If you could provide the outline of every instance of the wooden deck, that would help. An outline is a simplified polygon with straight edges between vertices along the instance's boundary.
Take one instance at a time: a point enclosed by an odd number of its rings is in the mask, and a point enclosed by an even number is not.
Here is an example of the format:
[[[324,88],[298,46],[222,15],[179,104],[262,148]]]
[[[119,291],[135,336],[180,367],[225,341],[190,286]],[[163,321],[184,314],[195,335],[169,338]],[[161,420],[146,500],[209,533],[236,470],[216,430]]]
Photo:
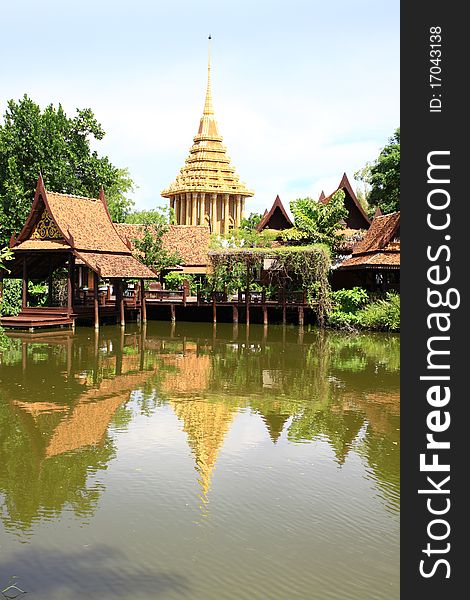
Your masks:
[[[72,327],[74,323],[74,318],[70,315],[62,308],[48,307],[47,309],[41,308],[26,308],[21,311],[19,315],[7,317],[0,317],[0,325],[5,328],[9,329],[32,330],[38,328]]]
[[[304,324],[304,310],[307,306],[305,295],[301,292],[293,292],[288,295],[284,294],[275,299],[267,299],[265,293],[241,291],[237,294],[229,296],[221,292],[191,296],[182,291],[157,290],[145,293],[145,307],[137,297],[123,299],[124,322],[132,318],[147,321],[147,309],[165,306],[170,309],[170,321],[176,321],[176,309],[192,309],[191,318],[195,317],[194,309],[212,309],[212,322],[217,323],[217,309],[232,308],[232,323],[239,323],[239,310],[243,309],[244,320],[248,325],[250,321],[250,311],[258,309],[262,311],[262,322],[267,326],[271,310],[282,310],[282,322],[286,324],[286,312],[297,312],[299,325]],[[75,304],[70,310],[66,307],[25,307],[17,317],[0,317],[0,325],[6,329],[25,330],[33,331],[38,329],[74,327],[76,322],[95,322],[95,308],[91,303]],[[103,300],[98,306],[99,320],[123,323],[122,315],[114,300],[110,301]]]

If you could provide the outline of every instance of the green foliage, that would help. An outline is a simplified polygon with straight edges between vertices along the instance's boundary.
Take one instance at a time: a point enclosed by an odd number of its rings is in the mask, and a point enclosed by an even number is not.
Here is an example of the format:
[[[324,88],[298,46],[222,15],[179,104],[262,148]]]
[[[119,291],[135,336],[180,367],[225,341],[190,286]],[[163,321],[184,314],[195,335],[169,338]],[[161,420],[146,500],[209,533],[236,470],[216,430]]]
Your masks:
[[[48,286],[44,284],[40,283],[36,283],[36,284],[29,280],[28,285],[28,298],[30,306],[42,306],[46,305],[48,297]]]
[[[120,169],[111,164],[107,156],[99,157],[96,151],[91,150],[91,141],[103,139],[105,133],[90,108],[78,109],[75,117],[69,118],[60,104],[56,107],[51,104],[43,110],[25,94],[19,101],[10,100],[0,128],[0,247],[7,244],[13,232],[19,232],[29,213],[39,173],[43,175],[46,188],[56,191],[86,196],[97,197],[101,184],[107,194],[111,216],[114,220],[122,221],[133,203],[124,195],[132,189],[132,182],[126,169]]]
[[[253,291],[252,275],[248,278],[247,273],[259,272],[264,266],[265,259],[273,260],[272,271],[280,281],[286,282],[295,278],[301,289],[306,292],[307,302],[315,311],[320,325],[324,325],[326,314],[331,311],[330,288],[328,278],[331,256],[329,248],[321,244],[302,247],[292,247],[288,246],[269,248],[235,249],[209,253],[212,267],[212,275],[208,278],[212,290],[226,290],[230,293],[249,288]],[[273,292],[270,284],[259,287],[259,292],[263,290]]]
[[[240,229],[251,231],[251,230],[255,230],[257,226],[260,222],[262,219],[262,214],[258,213],[250,213],[249,216],[241,220],[240,227]]]
[[[133,240],[137,258],[147,266],[159,272],[166,269],[170,268],[182,263],[182,258],[177,252],[169,251],[163,247],[163,236],[168,230],[168,225],[162,223],[144,226],[144,234],[142,238],[136,238]]]
[[[386,296],[385,300],[381,299],[365,307],[360,311],[359,316],[361,326],[368,329],[391,331],[399,331],[400,327],[400,296],[396,293],[389,292]]]
[[[347,217],[347,210],[344,204],[345,193],[340,189],[333,195],[328,203],[324,204],[311,198],[298,199],[290,203],[290,207],[294,217],[294,227],[282,232],[282,238],[288,241],[295,241],[304,244],[324,244],[331,249],[342,239],[339,232],[342,226],[339,222]]]
[[[166,289],[172,290],[176,290],[182,287],[184,281],[187,280],[189,284],[190,295],[197,295],[197,286],[196,277],[192,274],[188,274],[176,272],[170,272],[163,277]]]
[[[0,249],[0,271],[7,271],[8,273],[8,268],[6,263],[13,258],[13,254],[10,248],[5,247],[7,248]]]
[[[373,207],[380,207],[383,213],[389,213],[399,210],[400,201],[400,130],[398,127],[392,137],[388,140],[388,144],[382,149],[377,159],[371,164],[367,164],[364,169],[355,174],[355,178],[363,181],[372,187],[367,199],[369,204]]]
[[[386,299],[380,299],[369,303],[369,294],[362,288],[356,287],[351,289],[342,289],[332,293],[333,308],[328,316],[328,324],[333,327],[348,329],[366,329],[386,331],[399,331],[400,327],[400,298],[398,294],[390,292],[386,294]]]
[[[2,301],[0,304],[0,314],[4,316],[15,316],[21,311],[22,285],[22,281],[18,279],[5,279],[3,283],[3,292]]]
[[[174,224],[174,210],[167,207],[157,207],[156,209],[136,211],[129,213],[126,217],[125,222],[131,224],[158,225],[163,225]]]

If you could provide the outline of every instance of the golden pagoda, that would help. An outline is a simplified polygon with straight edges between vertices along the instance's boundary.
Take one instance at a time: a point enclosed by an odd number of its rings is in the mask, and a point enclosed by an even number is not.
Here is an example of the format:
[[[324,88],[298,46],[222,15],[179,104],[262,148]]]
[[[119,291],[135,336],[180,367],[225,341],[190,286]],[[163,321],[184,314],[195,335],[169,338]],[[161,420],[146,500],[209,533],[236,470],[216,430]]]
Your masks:
[[[212,233],[227,233],[231,228],[239,226],[244,214],[245,198],[253,196],[254,192],[248,189],[240,180],[226,153],[226,148],[223,144],[214,115],[211,86],[210,47],[209,47],[207,88],[203,113],[197,134],[184,165],[173,183],[161,193],[163,197],[170,199],[170,207],[174,209],[177,225],[208,225]]]

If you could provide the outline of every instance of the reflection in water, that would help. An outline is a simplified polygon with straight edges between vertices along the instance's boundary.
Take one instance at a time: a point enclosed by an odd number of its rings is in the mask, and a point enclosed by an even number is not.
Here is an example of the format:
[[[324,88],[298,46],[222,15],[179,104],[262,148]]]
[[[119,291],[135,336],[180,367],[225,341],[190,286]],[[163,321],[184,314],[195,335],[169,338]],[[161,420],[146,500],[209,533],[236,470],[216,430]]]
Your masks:
[[[372,481],[387,512],[397,514],[399,498],[399,337],[376,335],[347,335],[307,330],[300,341],[297,329],[228,327],[185,324],[171,327],[160,323],[141,329],[103,328],[98,334],[88,331],[14,336],[11,349],[0,356],[0,495],[3,505],[0,517],[7,532],[33,536],[35,523],[57,520],[65,513],[75,515],[84,525],[90,521],[104,498],[108,479],[98,476],[114,464],[119,465],[118,442],[138,417],[157,420],[171,411],[192,456],[203,506],[211,499],[217,460],[221,469],[221,453],[239,417],[262,424],[270,445],[268,461],[298,445],[310,445],[314,457],[318,443],[329,448],[337,469],[344,469],[351,453],[365,464],[362,476]],[[145,455],[146,449],[143,445],[132,450]],[[170,446],[178,439],[171,434]]]

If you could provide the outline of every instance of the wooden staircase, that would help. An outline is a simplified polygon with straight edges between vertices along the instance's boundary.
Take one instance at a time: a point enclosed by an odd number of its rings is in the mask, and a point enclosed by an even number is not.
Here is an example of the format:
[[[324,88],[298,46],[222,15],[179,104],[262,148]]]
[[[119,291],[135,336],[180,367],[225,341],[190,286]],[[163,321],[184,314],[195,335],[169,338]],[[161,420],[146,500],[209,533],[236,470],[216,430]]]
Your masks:
[[[25,308],[16,316],[0,317],[0,325],[7,329],[22,329],[33,330],[37,328],[62,327],[71,327],[74,323],[74,319],[64,307],[39,307],[35,308]]]

